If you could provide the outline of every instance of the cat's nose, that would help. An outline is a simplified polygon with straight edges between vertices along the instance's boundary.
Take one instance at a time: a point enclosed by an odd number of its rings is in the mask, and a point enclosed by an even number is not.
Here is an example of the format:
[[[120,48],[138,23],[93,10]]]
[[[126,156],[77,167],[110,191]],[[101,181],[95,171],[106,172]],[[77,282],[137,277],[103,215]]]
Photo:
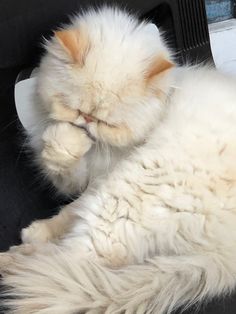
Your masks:
[[[84,115],[84,118],[87,124],[88,123],[93,122],[93,120],[90,116]]]

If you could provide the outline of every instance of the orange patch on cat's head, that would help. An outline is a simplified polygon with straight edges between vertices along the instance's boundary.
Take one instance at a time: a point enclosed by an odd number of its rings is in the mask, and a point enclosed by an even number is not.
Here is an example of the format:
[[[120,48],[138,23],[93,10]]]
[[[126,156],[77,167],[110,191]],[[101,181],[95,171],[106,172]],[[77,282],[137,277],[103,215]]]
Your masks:
[[[89,42],[88,38],[85,33],[77,29],[69,29],[67,30],[57,31],[54,33],[56,38],[67,53],[72,58],[73,62],[77,63],[81,66],[84,64],[85,58],[88,52],[89,48]]]
[[[151,63],[148,68],[146,74],[146,78],[145,78],[147,86],[152,88],[153,91],[156,96],[164,101],[166,97],[169,86],[169,76],[170,70],[176,65],[170,60],[169,60],[167,56],[161,54],[156,57]]]
[[[147,79],[149,80],[158,75],[163,74],[168,70],[169,70],[174,67],[174,63],[166,58],[167,57],[161,56],[157,56],[151,64],[148,70],[147,75]]]

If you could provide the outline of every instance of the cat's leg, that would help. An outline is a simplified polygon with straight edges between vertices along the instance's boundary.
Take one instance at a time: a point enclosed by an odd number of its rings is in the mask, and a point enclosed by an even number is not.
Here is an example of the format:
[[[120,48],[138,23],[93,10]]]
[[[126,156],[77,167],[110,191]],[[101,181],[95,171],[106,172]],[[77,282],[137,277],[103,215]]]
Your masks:
[[[50,178],[56,187],[61,191],[67,194],[72,194],[80,192],[86,187],[87,182],[86,161],[84,156],[92,146],[93,142],[87,135],[86,131],[67,122],[58,122],[49,126],[45,131],[42,138],[43,139],[44,147],[41,156],[42,167],[44,171]]]
[[[73,209],[71,203],[62,209],[59,213],[51,218],[47,219],[38,220],[34,222],[30,225],[22,230],[21,234],[22,242],[25,243],[39,243],[51,241],[56,241],[60,239],[65,233],[69,232],[77,220],[78,218]]]
[[[86,176],[83,176],[84,170],[82,169],[78,179],[78,173],[73,173],[75,164],[80,161],[81,167],[85,167],[82,156],[89,150],[92,144],[91,139],[87,136],[85,131],[70,124],[65,122],[60,122],[52,125],[47,128],[43,135],[44,147],[42,154],[42,161],[53,182],[62,190],[69,193],[78,192],[76,187],[86,185]],[[70,230],[75,220],[75,215],[70,205],[68,205],[61,210],[59,214],[49,219],[39,220],[34,222],[28,227],[22,230],[22,234],[21,235],[23,243],[46,242],[56,240]]]

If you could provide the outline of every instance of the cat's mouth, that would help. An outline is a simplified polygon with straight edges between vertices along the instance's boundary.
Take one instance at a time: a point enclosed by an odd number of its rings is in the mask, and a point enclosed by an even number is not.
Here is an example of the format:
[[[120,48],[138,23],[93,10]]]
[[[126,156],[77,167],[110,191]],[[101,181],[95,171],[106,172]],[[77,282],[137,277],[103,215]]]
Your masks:
[[[83,117],[86,122],[87,123],[96,122],[100,121],[98,119],[90,115],[86,114],[79,110],[78,110],[80,115]]]
[[[95,143],[97,139],[91,133],[89,128],[89,124],[93,122],[97,124],[103,124],[111,128],[115,128],[116,126],[110,124],[103,120],[97,118],[91,115],[85,113],[78,109],[77,108],[79,115],[81,115],[83,117],[86,123],[81,125],[77,125],[76,123],[71,123],[75,126],[84,129],[87,133],[88,137],[89,136]]]
[[[105,121],[101,119],[99,119],[91,115],[89,115],[85,113],[80,110],[78,110],[79,114],[83,117],[87,124],[93,122],[106,124],[107,126],[114,127],[114,126]]]

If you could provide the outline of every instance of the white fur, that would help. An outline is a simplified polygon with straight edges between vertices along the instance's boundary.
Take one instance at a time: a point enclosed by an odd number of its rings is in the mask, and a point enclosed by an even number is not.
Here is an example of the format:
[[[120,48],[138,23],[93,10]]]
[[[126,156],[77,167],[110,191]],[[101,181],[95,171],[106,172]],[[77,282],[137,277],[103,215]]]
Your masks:
[[[213,297],[231,292],[236,283],[236,140],[236,99],[235,82],[211,69],[205,67],[173,69],[169,77],[169,96],[162,107],[159,98],[151,98],[149,103],[156,109],[155,119],[159,117],[155,125],[148,113],[142,119],[134,118],[137,130],[144,123],[150,124],[143,134],[143,141],[133,144],[131,149],[126,148],[126,157],[121,157],[105,180],[97,180],[97,184],[91,183],[81,197],[70,205],[69,210],[78,218],[73,218],[74,226],[58,244],[48,243],[37,249],[38,253],[27,256],[17,253],[1,256],[0,261],[3,271],[3,283],[10,287],[9,294],[20,298],[8,302],[11,306],[11,313],[65,314],[80,313],[111,313],[141,314],[148,313],[163,314],[181,306],[187,306]],[[104,29],[105,34],[113,39],[114,45],[118,45],[117,39],[122,31],[128,33],[130,24],[136,23],[128,16],[120,12],[105,9],[97,14],[89,13],[82,19],[83,23],[88,19],[88,28],[96,33],[101,22],[108,27]],[[139,36],[131,32],[128,44],[133,54],[124,57],[127,66],[122,69],[139,75],[135,66],[143,56],[140,46],[152,52],[153,47],[147,47],[141,24]],[[113,50],[108,51],[107,63],[115,62],[115,69],[120,73],[113,76],[114,80],[107,80],[106,84],[114,84],[119,76],[124,74],[117,66]],[[13,259],[12,264],[7,265],[8,257]],[[158,41],[156,49],[164,49]],[[147,101],[147,110],[151,109]]]
[[[65,193],[77,193],[83,191],[87,182],[92,180],[91,176],[96,178],[102,174],[109,172],[120,158],[126,154],[126,150],[117,143],[117,147],[109,147],[105,140],[95,144],[85,158],[75,165],[69,175],[55,173],[42,164],[41,152],[43,147],[42,135],[51,118],[55,116],[52,112],[52,105],[59,100],[54,97],[62,94],[63,101],[67,106],[87,112],[97,103],[99,110],[96,115],[112,124],[121,123],[127,124],[133,133],[136,143],[140,141],[158,121],[160,113],[161,102],[151,96],[150,91],[140,95],[140,87],[143,83],[143,77],[147,69],[147,65],[151,64],[153,58],[159,54],[169,56],[169,52],[163,44],[158,31],[153,32],[153,24],[139,23],[136,18],[116,9],[105,8],[97,12],[92,10],[86,14],[75,18],[70,28],[82,29],[90,43],[90,49],[86,59],[86,65],[77,72],[69,61],[68,55],[55,38],[45,46],[48,52],[44,57],[41,63],[37,82],[36,95],[33,105],[37,107],[42,123],[31,127],[29,131],[31,139],[30,143],[34,148],[38,156],[37,160],[46,174],[54,183],[58,189]],[[90,131],[95,137],[99,136],[95,125],[89,124]],[[84,120],[78,119],[72,122],[84,126]],[[130,150],[132,145],[128,145]]]

